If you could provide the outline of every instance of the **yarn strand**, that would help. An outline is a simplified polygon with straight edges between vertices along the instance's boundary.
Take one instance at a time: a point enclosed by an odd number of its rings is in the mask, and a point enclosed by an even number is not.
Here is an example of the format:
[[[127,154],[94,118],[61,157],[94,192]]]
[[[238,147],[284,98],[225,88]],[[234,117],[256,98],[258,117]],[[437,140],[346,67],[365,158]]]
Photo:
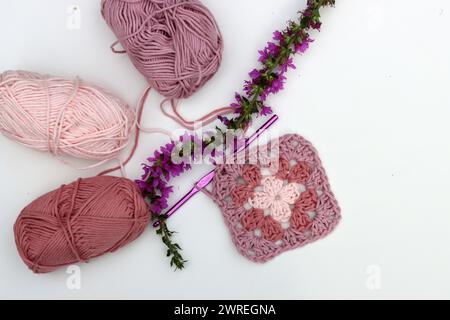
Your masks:
[[[185,2],[181,1],[180,2],[163,8],[155,11],[150,15],[142,22],[140,27],[134,32],[130,34],[120,38],[111,45],[111,48],[114,53],[127,53],[127,51],[125,50],[121,50],[119,51],[115,50],[115,46],[123,41],[127,40],[141,33],[144,29],[149,21],[156,15],[183,5],[184,3]],[[125,2],[131,2],[129,3],[137,2],[139,1],[127,1],[125,0]]]
[[[160,109],[164,115],[170,118],[185,128],[189,130],[194,131],[198,125],[205,126],[217,120],[217,117],[227,115],[234,112],[236,110],[232,107],[227,107],[219,108],[214,110],[202,117],[194,121],[190,121],[185,119],[179,112],[178,107],[178,102],[174,100],[170,100],[171,107],[173,115],[167,112],[164,107],[165,103],[170,102],[166,98],[160,105]]]
[[[125,176],[124,172],[124,168],[132,159],[138,147],[140,138],[140,131],[152,134],[155,133],[160,133],[171,137],[171,133],[163,129],[157,128],[146,129],[141,127],[141,123],[143,111],[145,106],[145,103],[152,88],[148,87],[141,98],[137,108],[136,129],[134,143],[129,155],[125,161],[121,162],[119,160],[119,166],[101,172],[98,176],[106,175],[116,171],[120,169],[122,171],[122,175]]]

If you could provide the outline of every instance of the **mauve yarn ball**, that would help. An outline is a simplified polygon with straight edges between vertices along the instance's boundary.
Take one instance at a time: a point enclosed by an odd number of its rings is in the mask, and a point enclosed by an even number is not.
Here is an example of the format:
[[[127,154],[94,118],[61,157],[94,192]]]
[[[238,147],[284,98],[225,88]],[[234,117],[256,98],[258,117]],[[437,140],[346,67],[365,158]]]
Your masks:
[[[102,0],[102,15],[133,63],[140,73],[144,75],[150,85],[166,98],[173,99],[187,98],[203,86],[217,71],[221,63],[223,48],[223,43],[221,33],[211,12],[199,0]]]
[[[15,241],[20,255],[27,266],[35,273],[47,273],[61,267],[81,262],[85,262],[109,252],[113,252],[133,241],[141,235],[148,225],[151,218],[148,206],[135,183],[127,179],[107,176],[81,179],[73,183],[66,185],[39,198],[23,209],[14,226]]]

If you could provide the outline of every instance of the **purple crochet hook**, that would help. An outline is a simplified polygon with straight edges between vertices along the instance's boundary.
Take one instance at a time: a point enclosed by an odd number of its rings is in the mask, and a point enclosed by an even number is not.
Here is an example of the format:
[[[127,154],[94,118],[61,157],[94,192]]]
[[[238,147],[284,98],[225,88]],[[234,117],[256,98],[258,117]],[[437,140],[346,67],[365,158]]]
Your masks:
[[[215,174],[215,170],[212,170],[195,184],[194,188],[190,191],[173,206],[166,214],[168,219],[190,199],[199,192],[210,184],[214,178]],[[245,150],[279,119],[278,115],[274,115],[244,142],[246,143],[234,152],[236,153]],[[153,224],[154,228],[159,226],[159,220]]]

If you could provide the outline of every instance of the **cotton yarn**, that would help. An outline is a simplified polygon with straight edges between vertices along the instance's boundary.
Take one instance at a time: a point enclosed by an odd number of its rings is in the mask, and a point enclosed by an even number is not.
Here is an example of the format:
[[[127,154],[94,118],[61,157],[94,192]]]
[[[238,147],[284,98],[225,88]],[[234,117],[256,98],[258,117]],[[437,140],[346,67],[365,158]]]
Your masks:
[[[136,116],[133,110],[122,100],[100,87],[90,84],[78,79],[70,80],[23,71],[7,71],[0,75],[0,132],[6,136],[28,147],[45,152],[49,152],[58,157],[65,156],[88,160],[94,160],[103,163],[113,159],[117,159],[121,151],[129,145],[130,138],[136,125]]]
[[[223,47],[222,37],[216,22],[210,11],[199,0],[102,0],[102,15],[118,39],[124,50],[140,73],[144,75],[150,85],[166,98],[173,99],[179,99],[189,97],[205,84],[217,71],[221,63]]]
[[[80,262],[85,262],[109,252],[113,252],[131,242],[141,235],[150,222],[150,216],[148,206],[134,182],[124,178],[109,177],[105,176],[86,179],[81,179],[69,185],[64,186],[39,198],[23,209],[14,226],[14,231],[17,248],[21,257],[27,266],[35,273],[48,273],[58,268]]]

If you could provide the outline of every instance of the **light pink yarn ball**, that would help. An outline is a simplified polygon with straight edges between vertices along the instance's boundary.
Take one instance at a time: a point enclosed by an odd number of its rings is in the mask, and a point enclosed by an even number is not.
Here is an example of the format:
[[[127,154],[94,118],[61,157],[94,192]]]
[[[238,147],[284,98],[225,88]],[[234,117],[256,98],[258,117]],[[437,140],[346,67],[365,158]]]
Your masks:
[[[119,154],[128,145],[136,123],[136,115],[125,102],[104,89],[78,79],[74,80],[68,80],[22,71],[8,71],[0,75],[0,132],[6,136],[28,147],[44,152],[50,152],[56,156],[66,156],[103,162],[118,158]]]

